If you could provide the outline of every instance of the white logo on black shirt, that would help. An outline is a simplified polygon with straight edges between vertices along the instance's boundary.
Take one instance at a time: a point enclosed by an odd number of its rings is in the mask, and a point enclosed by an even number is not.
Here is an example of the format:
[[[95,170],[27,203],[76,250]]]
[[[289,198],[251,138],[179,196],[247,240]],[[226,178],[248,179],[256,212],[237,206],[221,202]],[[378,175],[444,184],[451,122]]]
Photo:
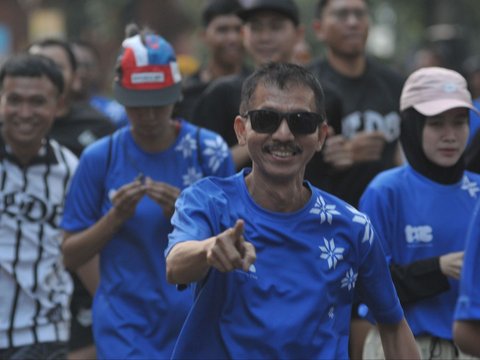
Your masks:
[[[367,110],[363,112],[359,111],[351,113],[342,120],[342,134],[349,139],[362,130],[368,132],[379,131],[384,134],[388,142],[393,142],[400,136],[400,115],[396,112],[393,111],[385,115],[380,114],[379,112],[371,110]]]

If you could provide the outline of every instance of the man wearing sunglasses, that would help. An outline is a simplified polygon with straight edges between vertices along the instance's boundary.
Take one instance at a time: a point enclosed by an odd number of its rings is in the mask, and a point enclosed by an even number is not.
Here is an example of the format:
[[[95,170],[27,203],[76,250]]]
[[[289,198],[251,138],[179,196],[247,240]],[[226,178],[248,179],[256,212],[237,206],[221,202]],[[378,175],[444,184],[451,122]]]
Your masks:
[[[419,355],[411,332],[406,322],[391,280],[385,258],[368,218],[341,200],[313,186],[303,179],[306,165],[315,153],[321,150],[327,134],[324,111],[324,95],[318,82],[312,74],[298,65],[275,63],[260,68],[244,81],[239,112],[234,124],[239,145],[246,148],[252,160],[252,168],[246,168],[230,178],[209,178],[199,181],[184,191],[177,201],[172,223],[174,227],[167,249],[167,278],[170,283],[195,287],[196,300],[177,340],[172,358],[204,359],[209,358],[286,358],[341,359],[348,358],[348,329],[355,285],[361,291],[378,322],[386,356],[390,358],[418,359]]]
[[[295,50],[296,45],[304,39],[304,27],[301,22],[299,8],[294,0],[252,0],[243,2],[243,7],[238,14],[243,21],[243,36],[245,48],[255,68],[259,67],[270,62],[294,62]],[[239,111],[241,87],[248,74],[224,77],[213,81],[201,96],[194,111],[195,119],[199,124],[222,135],[230,147],[237,169],[247,166],[250,159],[244,147],[238,145],[237,138],[233,129],[233,122]],[[326,167],[320,154],[316,154],[307,167],[305,177],[317,186],[325,189],[329,188],[330,179],[327,175],[331,168]],[[324,86],[326,98],[325,103],[327,117],[336,132],[341,131],[339,126],[341,113],[341,99],[333,88]]]
[[[304,27],[300,23],[300,13],[295,0],[253,0],[241,2],[242,8],[237,12],[243,23],[242,31],[244,47],[253,64],[257,68],[269,62],[290,62],[293,58],[295,44],[304,38]],[[234,161],[238,169],[248,164],[249,158],[243,148],[238,146],[236,136],[233,130],[233,120],[238,113],[240,101],[240,95],[242,84],[248,74],[241,74],[234,76],[223,77],[212,82],[203,93],[194,110],[194,117],[198,124],[221,134],[231,148]]]

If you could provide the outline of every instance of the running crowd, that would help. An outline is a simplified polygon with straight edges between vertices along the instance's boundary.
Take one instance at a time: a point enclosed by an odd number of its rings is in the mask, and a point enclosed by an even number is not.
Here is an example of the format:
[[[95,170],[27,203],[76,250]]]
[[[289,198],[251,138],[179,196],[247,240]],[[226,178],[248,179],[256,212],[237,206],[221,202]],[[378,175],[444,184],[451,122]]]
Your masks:
[[[440,56],[431,56],[403,76],[366,53],[370,17],[368,0],[317,0],[313,28],[326,53],[312,60],[296,0],[204,0],[202,12],[202,39],[209,56],[194,74],[183,75],[172,45],[153,30],[129,24],[114,67],[113,100],[100,92],[99,55],[91,43],[50,38],[31,43],[25,51],[7,58],[0,66],[0,359],[473,359],[480,357],[480,130],[480,100],[468,76],[446,67]]]

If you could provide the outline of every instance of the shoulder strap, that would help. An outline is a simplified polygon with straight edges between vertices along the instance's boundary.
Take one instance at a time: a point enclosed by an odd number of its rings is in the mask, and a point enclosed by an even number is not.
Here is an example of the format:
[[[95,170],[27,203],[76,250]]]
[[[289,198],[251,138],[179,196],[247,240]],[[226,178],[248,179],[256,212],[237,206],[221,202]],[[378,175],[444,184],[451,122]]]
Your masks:
[[[197,159],[200,167],[202,171],[203,176],[207,175],[204,169],[204,164],[202,154],[202,150],[201,146],[200,135],[201,127],[199,126],[197,126],[196,132],[195,136],[197,145]]]
[[[104,183],[109,171],[111,161],[113,144],[113,134],[111,134],[107,137],[109,137],[108,142],[108,147],[107,158],[105,163],[104,176]],[[103,193],[102,200],[105,196],[105,186],[103,189]]]
[[[106,173],[108,173],[109,166],[110,166],[112,150],[113,144],[112,146],[113,140],[113,134],[109,135],[109,141],[107,157],[106,166]]]

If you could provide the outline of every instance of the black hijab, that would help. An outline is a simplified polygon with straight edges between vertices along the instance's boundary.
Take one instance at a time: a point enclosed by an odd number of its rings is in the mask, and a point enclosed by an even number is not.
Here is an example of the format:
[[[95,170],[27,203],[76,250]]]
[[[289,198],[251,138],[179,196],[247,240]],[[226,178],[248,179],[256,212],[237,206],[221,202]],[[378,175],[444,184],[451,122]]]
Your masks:
[[[465,168],[465,164],[464,153],[453,166],[447,167],[436,165],[427,158],[423,150],[422,142],[424,126],[427,118],[412,107],[401,112],[401,131],[400,140],[405,155],[409,164],[418,172],[429,179],[438,183],[447,185],[456,183],[462,179]]]

